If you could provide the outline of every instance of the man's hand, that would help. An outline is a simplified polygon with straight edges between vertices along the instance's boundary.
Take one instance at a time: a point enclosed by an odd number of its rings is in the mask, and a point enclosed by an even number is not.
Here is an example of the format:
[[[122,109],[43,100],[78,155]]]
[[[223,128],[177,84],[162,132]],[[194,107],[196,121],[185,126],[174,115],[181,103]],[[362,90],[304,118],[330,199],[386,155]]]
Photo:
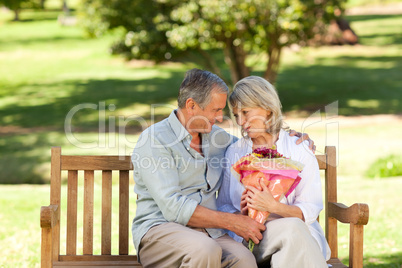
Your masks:
[[[211,210],[202,206],[198,205],[195,210],[193,214],[187,224],[187,226],[193,227],[204,228],[215,228],[226,229],[232,231],[246,240],[252,239],[255,244],[258,244],[262,237],[262,233],[265,229],[265,225],[258,222],[245,215],[235,214]]]
[[[243,215],[236,214],[232,214],[230,215],[234,217],[231,221],[231,226],[227,229],[229,230],[244,238],[247,242],[251,239],[255,244],[259,244],[260,240],[262,240],[263,236],[262,233],[266,228],[264,224],[259,223],[256,221],[247,216]]]
[[[290,130],[289,132],[289,136],[295,136],[300,138],[296,141],[296,144],[299,144],[305,140],[307,140],[309,143],[309,147],[312,151],[314,154],[316,150],[316,146],[314,145],[314,141],[310,139],[309,135],[307,133],[303,133],[297,132],[294,130]]]

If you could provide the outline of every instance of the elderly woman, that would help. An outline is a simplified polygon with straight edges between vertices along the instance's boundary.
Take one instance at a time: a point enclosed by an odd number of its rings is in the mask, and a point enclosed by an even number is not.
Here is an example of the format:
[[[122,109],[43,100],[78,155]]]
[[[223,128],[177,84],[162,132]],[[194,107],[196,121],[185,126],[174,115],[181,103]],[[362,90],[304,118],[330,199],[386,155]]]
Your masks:
[[[226,154],[229,164],[223,171],[223,179],[218,198],[218,206],[221,211],[247,214],[248,208],[270,212],[263,238],[255,247],[253,251],[259,266],[284,267],[327,267],[326,261],[330,256],[330,250],[324,236],[323,231],[316,219],[323,207],[320,176],[318,164],[314,155],[308,148],[307,141],[305,146],[296,146],[296,137],[290,137],[286,131],[282,119],[281,104],[275,89],[269,82],[262,78],[254,76],[250,76],[239,81],[234,87],[233,93],[229,96],[229,104],[237,123],[242,129],[243,137],[227,149]],[[294,191],[280,202],[276,201],[265,186],[261,190],[251,187],[244,188],[242,184],[231,174],[231,166],[244,156],[257,148],[270,148],[275,144],[278,152],[286,157],[304,164],[304,169],[299,175],[302,179]],[[239,242],[243,239],[232,233],[228,233]]]

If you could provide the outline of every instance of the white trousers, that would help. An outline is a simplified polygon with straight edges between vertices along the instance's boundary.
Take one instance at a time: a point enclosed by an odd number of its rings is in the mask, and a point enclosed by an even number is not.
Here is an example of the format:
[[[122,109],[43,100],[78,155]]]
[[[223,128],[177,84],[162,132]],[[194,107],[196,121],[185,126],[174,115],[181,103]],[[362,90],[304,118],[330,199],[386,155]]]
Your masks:
[[[253,253],[255,256],[259,267],[284,268],[290,268],[294,267],[301,268],[326,268],[328,267],[323,255],[317,242],[311,234],[306,224],[301,220],[297,218],[279,218],[266,223],[266,229],[263,234],[263,238],[258,245],[255,246]]]
[[[166,223],[151,228],[141,240],[139,253],[140,261],[144,268],[152,267],[159,268],[179,267],[204,268],[218,268],[222,267],[245,268],[258,268],[253,254],[242,244],[237,242],[227,235],[221,237],[213,240],[204,229],[198,228],[189,228],[176,223]]]

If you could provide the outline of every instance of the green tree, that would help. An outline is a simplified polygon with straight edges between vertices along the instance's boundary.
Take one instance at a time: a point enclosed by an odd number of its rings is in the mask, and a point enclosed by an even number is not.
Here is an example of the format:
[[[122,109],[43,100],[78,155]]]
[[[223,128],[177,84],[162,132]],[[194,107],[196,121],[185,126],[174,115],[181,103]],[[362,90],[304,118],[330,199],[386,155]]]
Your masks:
[[[252,54],[266,54],[268,58],[263,76],[271,82],[275,82],[279,66],[281,54],[283,47],[295,44],[305,45],[307,41],[324,29],[330,19],[335,18],[335,11],[343,10],[342,6],[345,0],[196,0],[181,1],[177,0],[138,0],[134,1],[124,0],[97,0],[96,2],[87,0],[86,4],[87,22],[87,29],[96,35],[107,29],[123,26],[126,32],[123,40],[114,46],[114,52],[124,53],[133,58],[146,58],[158,61],[171,58],[181,51],[198,50],[206,61],[209,68],[220,76],[221,73],[215,58],[210,56],[209,51],[213,49],[222,49],[224,53],[224,60],[229,67],[232,84],[251,73],[253,67],[246,64],[247,57]],[[93,8],[96,4],[100,8]]]
[[[0,0],[0,7],[3,6],[13,11],[14,12],[14,16],[13,20],[15,21],[19,21],[20,19],[20,13],[22,9],[29,8],[38,8],[40,3],[36,0]]]
[[[14,21],[18,21],[19,19],[19,14],[23,3],[29,1],[27,0],[0,0],[0,6],[3,5],[8,8],[14,12]]]

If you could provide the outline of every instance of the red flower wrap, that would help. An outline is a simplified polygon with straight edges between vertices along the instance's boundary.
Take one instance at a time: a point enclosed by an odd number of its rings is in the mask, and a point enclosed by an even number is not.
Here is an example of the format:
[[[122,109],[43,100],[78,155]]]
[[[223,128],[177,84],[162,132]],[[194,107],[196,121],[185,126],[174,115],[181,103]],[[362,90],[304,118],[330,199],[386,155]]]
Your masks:
[[[252,186],[260,190],[262,190],[258,180],[263,177],[263,182],[268,188],[275,199],[275,200],[280,201],[283,197],[287,197],[297,186],[301,179],[298,175],[304,166],[303,164],[283,157],[277,158],[260,158],[252,154],[250,154],[243,157],[231,167],[237,174],[241,183],[245,186]],[[266,211],[259,211],[249,208],[248,213],[249,217],[263,224],[265,223],[270,213]]]

